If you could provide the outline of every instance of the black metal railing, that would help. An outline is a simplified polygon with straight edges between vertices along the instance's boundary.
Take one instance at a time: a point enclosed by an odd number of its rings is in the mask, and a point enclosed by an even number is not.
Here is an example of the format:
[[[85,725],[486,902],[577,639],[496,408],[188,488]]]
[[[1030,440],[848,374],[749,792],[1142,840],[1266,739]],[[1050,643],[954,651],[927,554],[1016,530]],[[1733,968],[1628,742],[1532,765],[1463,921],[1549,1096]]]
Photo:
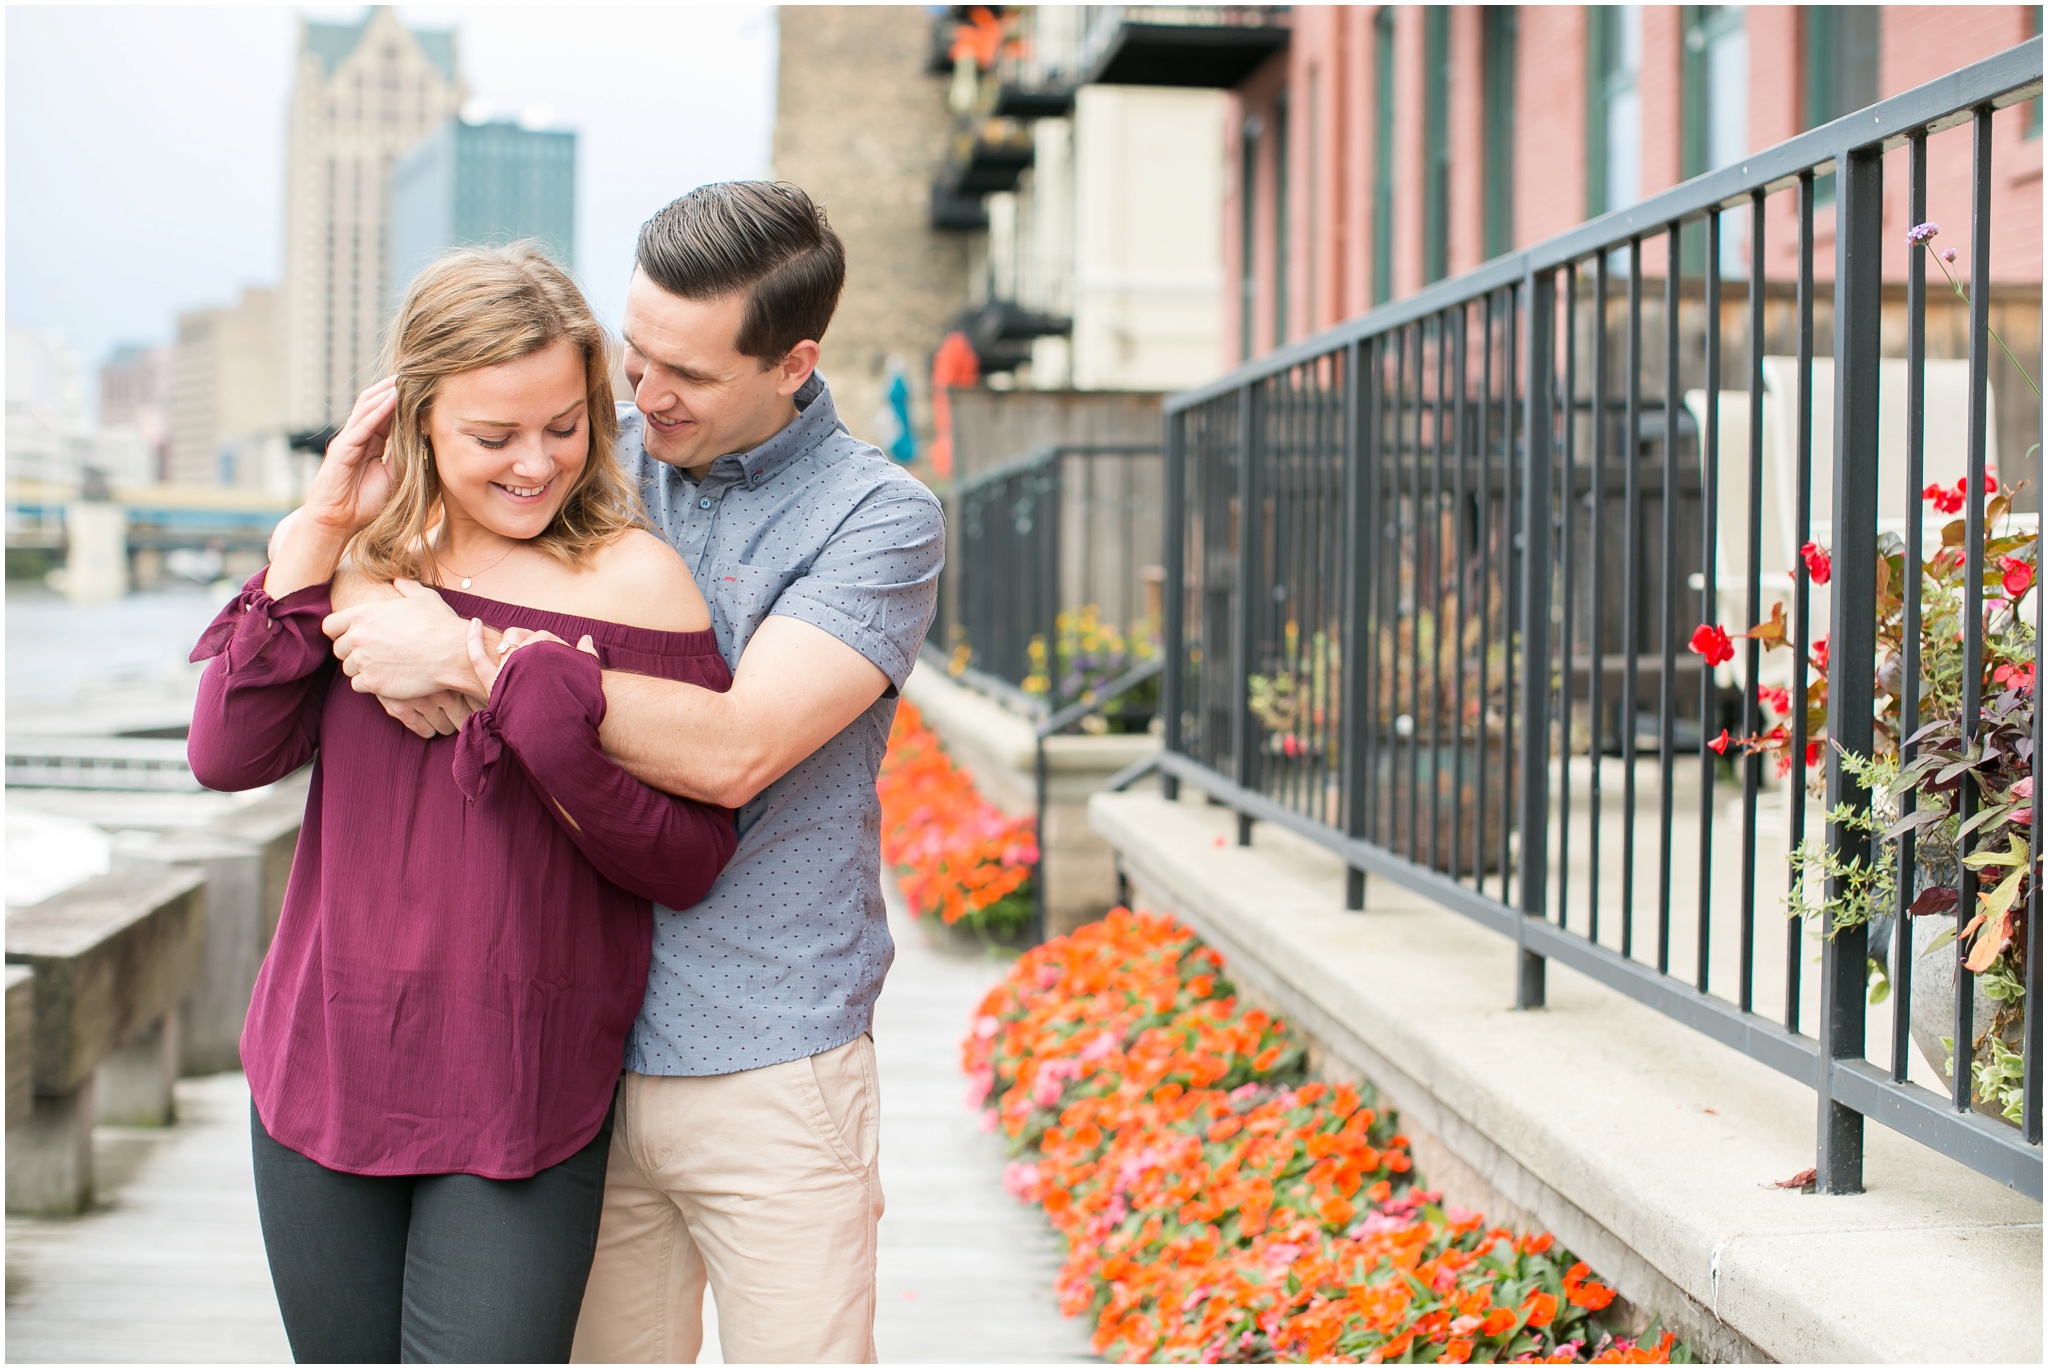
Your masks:
[[[1157,657],[1164,570],[1154,559],[1164,540],[1160,450],[1156,445],[1068,445],[1043,448],[1020,460],[965,480],[955,490],[957,536],[944,587],[955,607],[952,639],[944,644],[952,672],[1038,717],[1055,714],[1078,702],[1093,702],[1106,683]]]
[[[1989,733],[1986,595],[2003,583],[1985,555],[1991,514],[2026,532],[2038,517],[1974,496],[1955,527],[1921,493],[2039,469],[2032,451],[1995,453],[1991,406],[2029,405],[2039,433],[2039,394],[1990,329],[1994,131],[2042,88],[2037,39],[1261,359],[1165,406],[1164,776],[1236,809],[1242,843],[1256,820],[1277,822],[1339,853],[1350,868],[1349,906],[1362,908],[1367,874],[1391,879],[1515,939],[1518,1006],[1538,1007],[1556,959],[1817,1089],[1819,1191],[1860,1189],[1864,1118],[1872,1118],[2037,1198],[2041,1194],[2040,853],[2018,950],[2001,960],[2025,995],[2017,1022],[2009,992],[1983,1020],[1980,979],[1966,966],[1984,865],[1970,832],[1984,770],[1941,772],[1961,793],[1945,858],[1916,855],[1910,828],[1873,826],[1870,757],[1910,768],[1922,725],[1950,717],[1959,754],[1982,757]],[[1966,314],[1949,357],[1929,341],[1928,251],[1905,232],[1928,217],[1928,172],[1934,159],[1970,197],[1937,207],[1967,217]],[[1923,558],[1948,543],[1961,641],[1943,679],[1923,655]],[[1984,1035],[2023,1063],[2018,1125],[1979,1109],[1970,1076]],[[2041,593],[2008,590],[1996,649],[2039,658]],[[2039,197],[2030,190],[2012,208],[2038,243]],[[1952,953],[1920,944],[1937,924],[1958,933]],[[1992,544],[2026,563],[2034,556],[2023,537]],[[1886,218],[1886,166],[1905,200]],[[2038,262],[2016,261],[2014,280],[2038,282]]]

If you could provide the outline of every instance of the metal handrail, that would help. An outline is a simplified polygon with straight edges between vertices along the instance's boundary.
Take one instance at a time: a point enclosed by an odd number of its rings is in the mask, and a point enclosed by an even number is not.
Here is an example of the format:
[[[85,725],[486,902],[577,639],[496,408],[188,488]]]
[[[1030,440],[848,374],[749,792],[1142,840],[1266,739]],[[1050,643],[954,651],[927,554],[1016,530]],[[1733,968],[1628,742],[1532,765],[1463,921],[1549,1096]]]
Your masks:
[[[1352,870],[1346,902],[1362,908],[1366,875],[1391,878],[1517,942],[1516,1006],[1542,1006],[1547,961],[1555,959],[1816,1089],[1822,1101],[1816,1167],[1821,1192],[1860,1189],[1863,1121],[1869,1117],[2037,1198],[2041,1195],[2040,851],[2036,851],[2025,1018],[2023,1124],[2016,1128],[1972,1114],[1970,1069],[1960,1066],[1947,1096],[1907,1080],[1913,953],[1902,910],[1881,953],[1862,924],[1825,939],[1818,993],[1802,983],[1803,927],[1786,929],[1784,1019],[1756,1003],[1752,972],[1768,941],[1756,917],[1761,756],[1741,758],[1741,824],[1714,837],[1716,759],[1703,744],[1718,713],[1752,737],[1763,732],[1756,643],[1745,644],[1739,696],[1699,670],[1677,685],[1688,630],[1717,622],[1716,586],[1747,593],[1749,622],[1761,621],[1764,267],[1748,280],[1748,527],[1748,564],[1716,580],[1723,484],[1722,361],[1721,219],[1745,210],[1752,254],[1762,252],[1768,195],[1792,191],[1799,233],[1793,445],[1795,543],[1814,534],[1814,465],[1832,490],[1833,579],[1794,574],[1794,700],[1804,688],[1812,634],[1831,628],[1830,742],[1873,755],[1879,367],[1883,153],[1907,149],[1914,221],[1924,218],[1928,136],[1969,123],[1975,132],[1967,485],[1978,488],[1988,466],[1990,114],[2042,94],[2042,41],[2035,39],[1260,358],[1166,401],[1165,749],[1154,765],[1170,797],[1185,781],[1237,812],[1241,843],[1255,821],[1274,821],[1338,854]],[[1833,451],[1814,450],[1815,179],[1836,178]],[[1683,902],[1674,864],[1680,714],[1695,705],[1700,788],[1696,963],[1691,979],[1672,972]],[[1600,938],[1605,708],[1620,713],[1620,949]],[[1915,252],[1908,284],[1909,493],[1917,500],[1925,440],[1925,261]],[[1733,1002],[1710,993],[1712,881],[1740,896],[1740,992]],[[1836,753],[1829,754],[1824,842],[1838,862],[1869,856],[1870,840],[1831,815],[1870,801]],[[1865,1059],[1865,959],[1891,958],[1893,1047],[1889,1068]],[[1583,868],[1571,864],[1574,772],[1591,786]],[[1957,947],[1956,1039],[1975,1038],[1961,945]],[[1662,376],[1651,374],[1645,320],[1661,283]],[[1706,306],[1681,323],[1681,273],[1700,277]],[[1965,661],[1980,661],[1985,628],[1971,588]],[[1713,872],[1717,840],[1742,844],[1741,875]],[[1789,843],[1804,831],[1804,784],[1788,785]],[[1983,564],[1982,500],[1970,512],[1964,550]],[[1704,361],[1681,361],[1681,332],[1705,330]],[[1704,365],[1704,419],[1678,403]],[[1804,756],[1805,709],[1788,717],[1794,768]],[[1686,233],[1705,236],[1704,266],[1685,266]],[[1644,280],[1645,248],[1665,253],[1662,282]],[[1622,698],[1604,698],[1607,660],[1620,662]],[[1902,693],[1918,699],[1919,664],[1910,651]],[[1583,703],[1592,729],[1582,752],[1572,733]],[[1652,808],[1637,803],[1638,772],[1658,788]],[[1918,614],[1919,579],[1903,592]]]

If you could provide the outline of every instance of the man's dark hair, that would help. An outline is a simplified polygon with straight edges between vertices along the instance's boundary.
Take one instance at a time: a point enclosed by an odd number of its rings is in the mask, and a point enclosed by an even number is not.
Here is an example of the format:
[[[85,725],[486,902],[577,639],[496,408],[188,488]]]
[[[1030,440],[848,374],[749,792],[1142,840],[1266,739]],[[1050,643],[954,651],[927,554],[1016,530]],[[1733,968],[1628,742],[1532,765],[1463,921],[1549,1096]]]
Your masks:
[[[736,181],[701,186],[676,199],[642,225],[636,248],[637,266],[662,290],[690,300],[716,299],[745,288],[748,302],[736,342],[737,351],[771,365],[802,340],[821,340],[835,311],[845,281],[844,247],[820,208],[801,188],[782,182]]]

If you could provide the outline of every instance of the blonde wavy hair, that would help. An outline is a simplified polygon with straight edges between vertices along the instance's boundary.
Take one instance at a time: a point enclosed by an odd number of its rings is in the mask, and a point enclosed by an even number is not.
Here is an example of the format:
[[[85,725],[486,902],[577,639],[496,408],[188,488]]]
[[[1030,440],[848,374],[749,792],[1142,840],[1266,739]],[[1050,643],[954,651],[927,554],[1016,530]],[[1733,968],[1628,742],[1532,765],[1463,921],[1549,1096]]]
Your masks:
[[[587,459],[556,515],[532,543],[573,567],[583,565],[594,552],[645,520],[639,494],[614,460],[618,426],[614,407],[608,339],[574,282],[532,243],[451,251],[422,271],[408,290],[387,344],[386,373],[397,375],[397,404],[385,453],[394,488],[381,511],[352,541],[347,554],[355,567],[373,579],[388,581],[403,577],[439,584],[426,536],[442,514],[443,494],[426,425],[443,381],[452,375],[524,358],[565,339],[581,352],[586,380]]]

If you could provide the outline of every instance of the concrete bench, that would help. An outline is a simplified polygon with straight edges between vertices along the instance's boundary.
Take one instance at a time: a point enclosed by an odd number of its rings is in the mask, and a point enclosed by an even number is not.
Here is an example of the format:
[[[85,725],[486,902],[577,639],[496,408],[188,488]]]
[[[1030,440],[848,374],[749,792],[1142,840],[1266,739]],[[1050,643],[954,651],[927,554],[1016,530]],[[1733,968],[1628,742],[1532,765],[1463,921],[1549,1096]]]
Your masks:
[[[116,869],[182,866],[199,869],[206,881],[206,921],[198,978],[179,1014],[179,1073],[191,1076],[240,1069],[239,1042],[258,969],[276,930],[303,819],[308,781],[304,772],[278,784],[270,795],[192,830],[138,835],[117,847]]]
[[[8,965],[6,969],[6,1090],[5,1123],[9,1130],[29,1116],[33,1103],[33,970],[26,966]]]
[[[8,1117],[7,1207],[10,1212],[61,1214],[83,1210],[92,1193],[91,1127],[96,1119],[168,1122],[178,1059],[178,1008],[198,979],[205,932],[205,875],[189,865],[123,869],[82,882],[38,904],[9,911],[6,930],[7,962],[32,969],[32,1018],[28,1050],[33,1102],[27,1118]]]

